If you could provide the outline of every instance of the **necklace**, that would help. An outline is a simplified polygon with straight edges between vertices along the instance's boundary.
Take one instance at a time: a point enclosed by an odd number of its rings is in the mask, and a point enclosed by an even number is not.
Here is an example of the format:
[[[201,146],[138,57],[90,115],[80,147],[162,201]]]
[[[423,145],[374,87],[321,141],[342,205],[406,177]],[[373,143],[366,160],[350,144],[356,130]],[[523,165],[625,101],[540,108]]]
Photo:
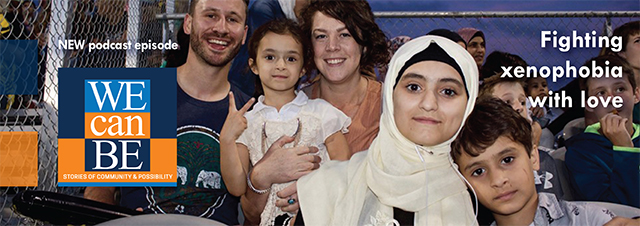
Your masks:
[[[263,124],[262,131],[262,148],[263,153],[266,153],[268,149],[267,144],[267,139],[266,126],[267,122],[266,120]],[[300,138],[299,133],[300,135],[299,131],[301,130],[301,126],[300,119],[298,118],[296,119],[297,123],[296,129],[292,136],[294,139],[293,147],[296,147],[298,144]]]

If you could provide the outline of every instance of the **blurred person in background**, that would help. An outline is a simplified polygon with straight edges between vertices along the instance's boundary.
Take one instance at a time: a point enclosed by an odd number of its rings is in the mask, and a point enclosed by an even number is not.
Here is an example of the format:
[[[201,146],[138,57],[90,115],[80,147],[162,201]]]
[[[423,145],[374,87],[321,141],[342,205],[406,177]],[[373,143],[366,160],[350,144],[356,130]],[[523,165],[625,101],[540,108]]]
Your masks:
[[[618,36],[622,38],[622,47],[619,52],[615,52],[610,48],[605,48],[605,54],[613,54],[625,59],[632,69],[634,73],[634,77],[636,81],[636,84],[640,84],[640,21],[631,21],[620,26],[616,28],[613,32],[613,36]],[[640,123],[640,104],[635,104],[633,112],[633,123]]]
[[[462,28],[458,30],[458,33],[463,39],[467,44],[466,47],[467,50],[471,55],[474,59],[477,65],[478,69],[481,73],[480,76],[480,80],[482,80],[486,77],[491,76],[482,74],[481,68],[484,63],[484,59],[486,51],[485,36],[483,32],[475,28],[466,27],[468,28]]]
[[[427,35],[436,35],[447,38],[457,43],[466,49],[467,45],[467,42],[457,33],[453,31],[446,29],[435,29],[427,33]]]

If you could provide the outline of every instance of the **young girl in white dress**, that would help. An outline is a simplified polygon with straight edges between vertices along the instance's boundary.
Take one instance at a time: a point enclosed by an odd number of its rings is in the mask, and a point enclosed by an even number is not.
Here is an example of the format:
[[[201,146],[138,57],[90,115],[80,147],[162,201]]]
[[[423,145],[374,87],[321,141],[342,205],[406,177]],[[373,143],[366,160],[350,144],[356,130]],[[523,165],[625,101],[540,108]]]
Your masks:
[[[246,112],[253,101],[249,101],[242,109],[236,110],[235,102],[230,102],[230,111],[221,133],[221,170],[223,179],[230,193],[237,196],[243,195],[248,185],[253,192],[261,194],[269,192],[269,197],[261,216],[261,225],[274,225],[276,218],[288,224],[294,215],[280,210],[275,204],[278,198],[276,193],[291,183],[272,184],[270,188],[255,188],[251,183],[249,169],[265,155],[269,147],[282,136],[291,136],[296,139],[284,147],[299,146],[313,146],[319,149],[318,155],[321,159],[321,164],[329,160],[349,160],[350,151],[343,133],[348,132],[347,128],[352,120],[329,103],[321,99],[310,100],[303,92],[295,92],[298,81],[304,73],[309,57],[308,48],[304,38],[296,23],[290,20],[276,20],[267,23],[257,29],[249,40],[249,65],[251,70],[260,77],[258,81],[262,87],[257,86],[256,90],[262,90],[264,94],[259,97],[257,102],[251,111]]]

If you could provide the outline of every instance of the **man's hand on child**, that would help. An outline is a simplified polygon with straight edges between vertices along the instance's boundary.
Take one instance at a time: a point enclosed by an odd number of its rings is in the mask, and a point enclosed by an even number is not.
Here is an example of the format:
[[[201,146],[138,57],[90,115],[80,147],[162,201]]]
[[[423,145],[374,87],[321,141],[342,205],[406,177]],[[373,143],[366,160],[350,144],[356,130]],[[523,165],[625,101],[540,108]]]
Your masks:
[[[632,143],[630,135],[626,128],[627,119],[612,113],[609,113],[600,119],[601,126],[601,130],[605,137],[607,137],[615,146],[628,147],[633,147],[633,143]]]
[[[241,109],[237,109],[233,92],[229,92],[229,108],[227,117],[221,131],[221,139],[232,139],[233,142],[235,142],[247,127],[247,120],[244,115],[252,105],[255,101],[255,98],[251,98]]]
[[[283,147],[285,144],[293,142],[296,138],[288,136],[283,136],[273,143],[261,160],[256,163],[253,171],[254,177],[252,177],[254,183],[269,186],[276,183],[284,183],[296,180],[318,168],[321,160],[319,156],[315,155],[319,150],[315,147],[304,147],[304,146],[288,148]],[[255,176],[256,173],[257,173],[266,175]]]

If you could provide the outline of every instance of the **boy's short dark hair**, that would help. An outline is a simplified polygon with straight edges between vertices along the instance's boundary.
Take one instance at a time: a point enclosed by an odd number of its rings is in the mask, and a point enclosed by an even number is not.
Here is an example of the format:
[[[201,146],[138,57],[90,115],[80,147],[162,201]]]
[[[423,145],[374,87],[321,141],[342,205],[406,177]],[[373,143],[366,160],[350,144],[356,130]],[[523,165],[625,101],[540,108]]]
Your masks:
[[[500,76],[494,76],[486,79],[485,79],[483,84],[481,88],[480,89],[478,97],[491,96],[493,96],[494,89],[498,84],[507,83],[515,83],[519,84],[525,89],[525,86],[523,79],[516,78],[514,77],[510,77],[500,78]],[[526,94],[526,90],[525,90],[525,94]]]
[[[627,44],[629,41],[631,36],[636,35],[640,33],[640,20],[638,21],[632,21],[624,24],[614,29],[612,36],[617,36],[621,37],[622,41],[621,46],[621,50],[619,51],[623,52],[627,50]],[[615,52],[612,50],[613,46],[610,47],[606,49],[606,54],[611,54]]]
[[[633,71],[628,63],[622,58],[616,55],[603,55],[596,57],[587,60],[583,66],[587,67],[591,67],[592,63],[590,62],[594,61],[596,66],[602,67],[604,71],[606,66],[610,69],[615,66],[622,66],[622,76],[626,78],[629,82],[634,91],[637,86]],[[589,91],[588,86],[588,80],[594,79],[591,75],[585,78],[579,77],[579,84],[581,90]],[[610,61],[608,65],[605,64],[606,61]]]
[[[465,49],[466,49],[467,42],[456,32],[446,29],[435,29],[425,34],[428,35],[435,35],[447,38],[457,43],[457,42],[461,42],[464,43]]]
[[[488,55],[483,66],[481,67],[480,71],[483,76],[487,78],[503,73],[502,66],[508,67],[509,66],[518,67],[516,66],[521,66],[525,68],[529,65],[527,63],[524,59],[517,55],[505,52],[498,51],[494,51]]]
[[[634,21],[623,24],[622,26],[621,26],[615,29],[613,33],[613,36],[620,36],[622,39],[622,46],[621,51],[626,51],[627,44],[629,41],[631,36],[636,35],[640,32],[640,21]]]
[[[526,119],[520,115],[507,104],[499,99],[491,97],[481,97],[476,103],[474,109],[467,119],[459,134],[452,144],[452,156],[455,161],[461,156],[463,152],[473,157],[476,157],[485,151],[490,146],[494,144],[500,137],[505,136],[513,141],[522,144],[530,156],[533,148],[531,126]]]

